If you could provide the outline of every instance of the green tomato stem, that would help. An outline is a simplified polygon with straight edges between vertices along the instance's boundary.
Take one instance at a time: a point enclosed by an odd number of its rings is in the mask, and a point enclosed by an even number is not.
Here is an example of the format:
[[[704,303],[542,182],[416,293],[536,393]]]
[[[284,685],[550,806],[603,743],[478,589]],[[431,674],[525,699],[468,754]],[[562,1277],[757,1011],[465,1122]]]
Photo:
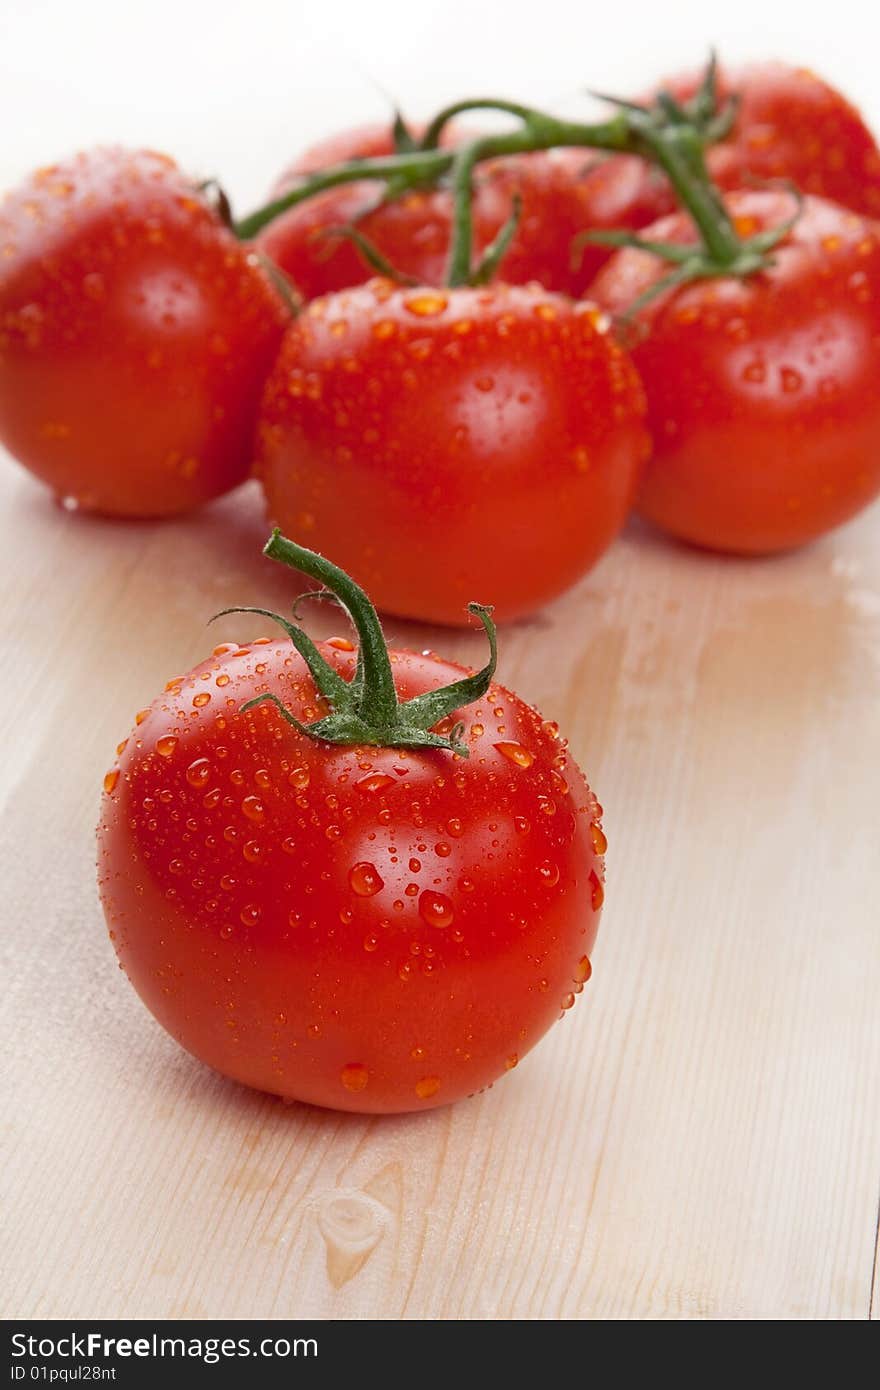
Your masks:
[[[530,108],[519,103],[495,98],[474,98],[461,100],[442,109],[432,120],[427,127],[420,142],[420,148],[424,150],[437,149],[443,131],[448,123],[457,116],[472,111],[493,110],[514,116],[523,121],[529,120]]]
[[[361,180],[393,181],[396,188],[402,189],[435,184],[451,170],[459,150],[422,149],[412,152],[367,159],[351,160],[306,177],[287,193],[235,223],[234,231],[240,240],[249,240],[284,211],[330,188]],[[520,108],[529,115],[529,123],[521,130],[482,138],[477,142],[482,148],[474,161],[568,144],[600,149],[624,151],[632,147],[625,113],[617,113],[608,121],[593,125],[564,122],[528,108]],[[485,101],[480,106],[499,105]],[[502,109],[511,103],[501,103]]]
[[[490,659],[480,671],[400,704],[396,693],[389,654],[376,611],[365,593],[348,574],[324,557],[286,538],[276,528],[264,549],[264,554],[306,574],[326,586],[347,611],[360,639],[355,676],[350,682],[338,674],[302,629],[276,614],[260,608],[223,610],[262,613],[280,624],[307,665],[320,695],[326,700],[331,712],[310,725],[301,724],[276,694],[264,693],[244,704],[242,711],[270,702],[290,725],[309,737],[333,743],[396,747],[434,747],[469,756],[460,739],[461,724],[456,726],[448,736],[431,732],[438,722],[487,693],[497,664],[496,634],[489,607],[469,604],[467,610],[480,619],[489,641]]]
[[[713,115],[716,96],[714,57],[695,98],[683,106],[662,93],[653,106],[617,101],[614,114],[604,122],[587,124],[559,119],[538,109],[503,99],[479,98],[457,102],[443,109],[427,127],[420,146],[385,157],[352,160],[308,176],[282,196],[234,224],[238,238],[249,239],[281,213],[327,189],[360,180],[373,180],[385,184],[384,197],[396,197],[410,188],[434,186],[449,177],[454,201],[453,233],[446,281],[451,287],[473,283],[475,276],[485,276],[485,265],[473,268],[472,184],[474,168],[484,160],[559,147],[575,147],[638,155],[661,169],[670,180],[677,197],[695,223],[701,239],[701,265],[712,274],[752,274],[756,267],[754,249],[747,255],[717,188],[709,177],[704,156],[705,144],[729,131],[736,109],[735,100]],[[436,148],[446,122],[461,113],[479,109],[498,110],[519,120],[520,128],[501,134],[481,136],[454,150]],[[504,230],[488,264],[495,269],[511,237]]]

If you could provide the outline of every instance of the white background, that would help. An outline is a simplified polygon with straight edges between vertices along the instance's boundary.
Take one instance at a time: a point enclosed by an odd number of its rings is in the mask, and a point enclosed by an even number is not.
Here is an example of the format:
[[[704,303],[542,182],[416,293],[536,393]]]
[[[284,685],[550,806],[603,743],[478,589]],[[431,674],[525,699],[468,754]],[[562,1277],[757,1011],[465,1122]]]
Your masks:
[[[880,12],[875,0],[817,4],[796,0],[733,0],[724,6],[704,0],[533,0],[528,4],[490,0],[359,0],[213,0],[0,0],[0,188],[19,180],[30,168],[91,144],[114,141],[152,146],[170,153],[195,173],[220,175],[241,211],[256,202],[290,154],[336,125],[382,116],[392,95],[408,113],[425,114],[449,98],[480,93],[513,95],[567,111],[577,110],[585,88],[633,91],[658,74],[699,61],[711,42],[728,58],[779,56],[814,67],[846,90],[880,128]]]

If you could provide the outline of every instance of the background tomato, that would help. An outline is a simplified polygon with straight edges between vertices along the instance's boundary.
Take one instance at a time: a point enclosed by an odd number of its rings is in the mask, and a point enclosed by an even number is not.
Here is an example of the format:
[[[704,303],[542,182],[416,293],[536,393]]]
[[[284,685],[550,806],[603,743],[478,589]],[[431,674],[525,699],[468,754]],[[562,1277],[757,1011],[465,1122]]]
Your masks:
[[[799,545],[843,522],[864,507],[880,490],[880,246],[877,224],[823,200],[808,198],[793,230],[773,253],[773,265],[753,278],[704,280],[666,294],[640,311],[628,339],[646,388],[654,448],[638,500],[641,513],[676,536],[708,547],[747,553],[771,552]],[[609,310],[621,314],[670,268],[650,253],[625,249],[601,271],[590,292]],[[778,192],[729,194],[728,205],[742,235],[778,225],[792,214],[792,198]],[[657,240],[694,241],[691,221],[677,214],[652,226],[646,234]]]
[[[99,836],[99,872],[103,902],[120,962],[149,1009],[184,1047],[225,1074],[257,1088],[337,1109],[385,1112],[436,1107],[483,1088],[511,1068],[573,1001],[587,979],[603,894],[601,811],[553,726],[500,685],[462,713],[469,759],[436,749],[343,747],[320,743],[290,728],[272,705],[242,713],[242,702],[270,690],[303,721],[318,717],[322,701],[290,641],[264,641],[246,647],[224,646],[143,711],[107,777]],[[392,653],[394,680],[403,698],[461,678],[461,668],[432,657]],[[320,645],[325,658],[348,679],[355,669],[351,642],[337,639]]]
[[[0,204],[0,440],[56,493],[88,509],[120,515],[160,516],[185,510],[238,484],[248,472],[254,418],[260,392],[289,316],[259,268],[171,160],[155,153],[98,150],[42,170]]]
[[[851,209],[873,216],[880,214],[880,150],[860,114],[844,96],[812,71],[778,62],[764,62],[731,69],[719,68],[716,80],[720,105],[735,93],[740,98],[736,119],[728,138],[709,148],[706,158],[712,179],[724,190],[747,188],[752,181],[785,179],[794,183],[800,190],[834,200]],[[637,215],[644,219],[623,224],[638,228],[674,210],[674,198],[666,181],[656,174],[643,188]],[[703,74],[693,72],[667,79],[658,86],[685,102],[697,92]]]
[[[462,623],[469,600],[496,599],[496,616],[505,619],[535,610],[571,584],[595,562],[626,520],[647,448],[641,386],[626,353],[616,345],[596,309],[540,290],[502,285],[482,290],[399,289],[382,279],[311,303],[290,328],[265,391],[257,440],[257,470],[265,488],[270,515],[284,531],[337,558],[386,612],[444,623]]]
[[[479,167],[474,178],[473,226],[475,254],[480,255],[493,242],[510,217],[515,197],[521,201],[520,222],[499,272],[506,283],[521,284],[537,281],[552,290],[581,295],[610,251],[578,240],[585,230],[635,225],[651,220],[659,197],[674,206],[667,184],[636,157],[601,158],[591,150],[559,149],[488,161]],[[283,213],[259,234],[256,245],[288,274],[307,299],[367,281],[374,273],[352,242],[327,235],[329,229],[354,223],[396,270],[424,284],[441,285],[448,265],[453,211],[448,187],[413,191],[376,207],[381,188],[372,181],[333,188]]]

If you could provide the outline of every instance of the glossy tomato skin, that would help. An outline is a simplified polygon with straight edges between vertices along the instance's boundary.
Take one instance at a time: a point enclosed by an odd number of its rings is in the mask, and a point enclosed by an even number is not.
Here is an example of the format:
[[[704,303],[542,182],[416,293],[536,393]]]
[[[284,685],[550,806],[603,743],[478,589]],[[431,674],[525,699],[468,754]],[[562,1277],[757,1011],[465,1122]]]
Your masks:
[[[775,265],[749,280],[706,280],[665,295],[639,313],[631,350],[645,384],[655,448],[640,491],[639,511],[674,536],[714,549],[759,554],[794,548],[841,524],[866,506],[880,489],[880,243],[876,224],[827,201],[808,198],[795,228],[774,253]],[[665,272],[656,258],[630,250],[619,253],[599,274],[591,293],[612,312],[622,312]],[[778,225],[792,214],[792,198],[777,192],[729,194],[728,204],[742,233]],[[693,241],[692,227],[677,214],[650,228],[651,238]]]
[[[99,879],[104,908],[119,961],[151,1012],[186,1049],[226,1075],[261,1090],[332,1108],[379,1113],[433,1108],[486,1087],[512,1067],[570,1005],[588,977],[603,894],[601,811],[553,726],[499,685],[463,714],[469,759],[440,750],[353,748],[316,743],[288,726],[271,705],[241,714],[242,702],[269,689],[302,719],[312,719],[321,706],[301,660],[287,640],[220,649],[143,711],[107,777],[99,833]],[[396,651],[391,658],[399,694],[408,697],[461,677],[461,668],[434,658]],[[355,657],[330,640],[320,650],[348,678]]]
[[[590,150],[561,149],[490,161],[479,167],[474,180],[473,222],[475,255],[479,255],[493,242],[510,217],[516,196],[521,200],[520,222],[501,267],[501,279],[514,285],[536,281],[554,291],[580,296],[610,252],[607,248],[578,242],[583,231],[635,225],[651,220],[659,197],[674,206],[668,187],[634,156],[601,160]],[[257,239],[258,247],[287,273],[307,300],[366,281],[374,274],[351,241],[327,234],[330,229],[354,224],[399,272],[428,285],[442,285],[447,271],[452,224],[452,201],[449,189],[415,190],[376,208],[380,190],[373,182],[362,182],[333,188],[289,210],[267,226]]]
[[[120,516],[161,516],[181,512],[234,487],[247,475],[255,414],[260,392],[289,317],[252,257],[223,226],[172,161],[155,153],[105,148],[40,171],[0,204],[0,441],[56,493],[87,509]]]
[[[740,102],[731,135],[708,150],[707,159],[712,178],[724,190],[747,188],[752,181],[791,180],[803,192],[828,198],[863,214],[880,217],[880,150],[857,109],[843,95],[810,70],[773,61],[718,71],[718,93],[721,104],[737,93]],[[664,181],[657,179],[646,189],[642,207],[648,214],[642,223],[629,223],[633,228],[670,213],[670,194]],[[671,78],[660,85],[680,100],[688,100],[698,88],[702,74],[690,73]]]
[[[640,380],[595,308],[532,288],[496,286],[486,290],[401,289],[379,280],[310,304],[290,329],[266,388],[257,439],[257,471],[266,492],[270,516],[285,532],[334,557],[386,612],[447,624],[465,623],[467,602],[494,599],[496,618],[504,620],[533,611],[568,587],[594,563],[624,524],[649,445],[642,421],[644,404]]]

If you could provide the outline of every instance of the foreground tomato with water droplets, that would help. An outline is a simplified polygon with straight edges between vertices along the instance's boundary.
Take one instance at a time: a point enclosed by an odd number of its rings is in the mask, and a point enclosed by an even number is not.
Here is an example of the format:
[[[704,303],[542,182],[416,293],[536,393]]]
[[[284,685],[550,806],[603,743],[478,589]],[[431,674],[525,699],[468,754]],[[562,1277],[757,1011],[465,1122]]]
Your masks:
[[[679,538],[710,548],[748,554],[772,553],[806,543],[857,514],[880,492],[880,230],[876,223],[822,199],[807,198],[795,225],[773,254],[773,264],[751,279],[715,278],[668,291],[638,310],[626,336],[645,385],[655,450],[645,473],[638,505],[642,515]],[[623,315],[668,272],[668,265],[642,250],[627,249],[617,254],[599,274],[591,293],[611,311]],[[792,197],[778,192],[740,192],[726,198],[741,236],[781,225],[793,214]],[[657,222],[644,235],[658,241],[693,242],[694,226],[681,214]]]
[[[329,703],[290,640],[272,638],[241,647],[225,644],[143,710],[106,778],[99,837],[99,887],[121,967],[155,1016],[185,1048],[231,1078],[269,1092],[327,1107],[370,1112],[419,1111],[466,1097],[509,1071],[572,1004],[587,980],[603,896],[605,839],[598,806],[556,727],[491,678],[494,662],[475,677],[437,656],[394,650],[389,657],[394,689],[401,702],[466,678],[484,693],[418,738],[460,741],[469,757],[443,746],[377,746],[326,742],[290,725],[328,718]],[[345,637],[318,644],[318,655],[349,684],[357,666],[352,642]],[[265,702],[242,712],[242,705],[261,695]]]
[[[385,612],[442,623],[462,623],[468,600],[491,595],[501,620],[532,612],[563,591],[594,564],[622,527],[631,505],[649,447],[641,383],[625,351],[614,342],[609,320],[588,303],[575,304],[540,288],[498,285],[483,289],[402,289],[382,279],[310,303],[288,331],[264,395],[257,436],[257,467],[273,522],[339,560]]]
[[[105,148],[41,170],[0,203],[0,440],[18,460],[71,506],[121,516],[162,516],[182,512],[234,487],[246,477],[258,398],[289,316],[255,260],[171,160],[151,152]]]

